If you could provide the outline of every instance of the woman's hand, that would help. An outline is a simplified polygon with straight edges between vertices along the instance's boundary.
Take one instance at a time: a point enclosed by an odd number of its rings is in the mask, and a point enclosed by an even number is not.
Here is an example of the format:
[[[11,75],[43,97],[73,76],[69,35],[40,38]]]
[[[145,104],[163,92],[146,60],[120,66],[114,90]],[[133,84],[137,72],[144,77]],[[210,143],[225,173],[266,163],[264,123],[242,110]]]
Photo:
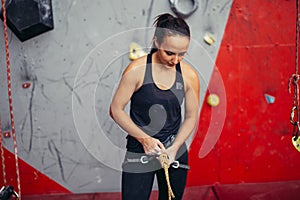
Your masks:
[[[171,164],[175,161],[176,153],[177,155],[178,148],[174,148],[176,147],[172,145],[173,146],[171,146],[164,151],[164,153],[166,153],[168,155],[169,159],[169,163]]]
[[[150,155],[158,155],[163,151],[165,150],[164,146],[159,140],[152,137],[148,137],[146,138],[140,138],[139,141],[143,146],[145,153],[145,154]]]

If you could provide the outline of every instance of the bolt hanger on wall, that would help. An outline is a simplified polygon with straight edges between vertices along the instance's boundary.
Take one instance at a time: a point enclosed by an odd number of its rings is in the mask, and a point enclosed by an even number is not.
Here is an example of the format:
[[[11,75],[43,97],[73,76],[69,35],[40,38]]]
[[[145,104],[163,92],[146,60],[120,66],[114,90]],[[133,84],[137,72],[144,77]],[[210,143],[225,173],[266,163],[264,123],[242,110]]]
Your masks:
[[[197,0],[169,0],[172,11],[179,17],[184,18],[186,18],[193,14],[197,9],[199,4]]]

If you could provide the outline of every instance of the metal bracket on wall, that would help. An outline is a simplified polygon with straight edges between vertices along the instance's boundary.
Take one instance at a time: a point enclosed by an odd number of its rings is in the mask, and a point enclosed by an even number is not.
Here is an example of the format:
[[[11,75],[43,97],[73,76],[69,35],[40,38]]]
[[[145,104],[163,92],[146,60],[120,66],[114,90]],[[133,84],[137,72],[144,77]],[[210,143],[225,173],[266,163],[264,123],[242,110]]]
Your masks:
[[[186,18],[193,14],[197,9],[199,4],[198,1],[199,0],[188,0],[191,1],[192,5],[188,10],[184,9],[182,9],[182,6],[186,5],[179,0],[169,0],[172,11],[178,16],[182,18]]]

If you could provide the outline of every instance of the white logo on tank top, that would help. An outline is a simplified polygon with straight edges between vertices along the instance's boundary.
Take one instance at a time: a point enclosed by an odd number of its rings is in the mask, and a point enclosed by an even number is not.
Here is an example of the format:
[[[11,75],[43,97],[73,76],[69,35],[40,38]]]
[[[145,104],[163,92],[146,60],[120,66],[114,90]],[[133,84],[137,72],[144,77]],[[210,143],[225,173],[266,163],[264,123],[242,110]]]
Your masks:
[[[180,82],[176,82],[176,89],[178,90],[182,90],[183,88],[183,84]]]

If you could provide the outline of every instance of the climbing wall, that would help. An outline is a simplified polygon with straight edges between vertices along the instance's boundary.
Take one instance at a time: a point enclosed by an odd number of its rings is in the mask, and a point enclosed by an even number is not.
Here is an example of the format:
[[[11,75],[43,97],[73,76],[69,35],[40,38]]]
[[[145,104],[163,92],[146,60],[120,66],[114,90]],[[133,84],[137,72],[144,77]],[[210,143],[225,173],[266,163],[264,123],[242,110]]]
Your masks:
[[[233,2],[221,46],[216,61],[216,66],[212,75],[207,96],[212,93],[219,95],[221,104],[215,107],[211,107],[207,104],[203,104],[198,131],[191,148],[191,166],[198,166],[191,169],[189,185],[198,185],[210,183],[230,184],[275,182],[296,180],[300,180],[299,163],[299,153],[292,144],[292,126],[289,121],[291,109],[293,105],[293,94],[288,94],[288,79],[295,71],[295,41],[296,5],[295,1],[249,1],[239,0]],[[221,126],[222,131],[219,139],[213,149],[208,153],[203,147],[208,148],[214,136],[208,136],[209,133],[213,135],[217,134]],[[223,119],[214,113],[226,113]],[[220,86],[220,79],[224,85],[225,91]]]
[[[23,195],[46,194],[103,192],[120,191],[120,168],[124,153],[125,134],[108,116],[109,103],[122,71],[130,61],[128,55],[131,42],[136,42],[146,49],[150,48],[153,31],[152,24],[155,16],[165,12],[169,12],[174,14],[168,1],[128,1],[114,0],[110,1],[98,0],[83,1],[69,0],[52,0],[54,29],[31,39],[22,42],[9,30],[9,45],[11,65],[12,90],[21,178],[21,190]],[[208,84],[215,65],[215,61],[221,42],[232,2],[219,0],[214,2],[201,1],[197,10],[187,20],[191,27],[192,37],[190,48],[186,59],[199,73],[201,81],[201,101],[204,100]],[[3,126],[2,130],[6,136],[3,142],[5,149],[6,176],[8,183],[17,186],[13,152],[13,140],[11,136],[11,128],[8,104],[4,50],[4,40],[1,39],[0,47],[2,58],[0,62],[0,115]],[[203,39],[208,32],[214,38],[215,42],[209,46]]]
[[[9,48],[10,52],[13,101],[18,147],[22,194],[29,197],[45,195],[69,194],[69,199],[90,199],[96,197],[87,195],[83,198],[80,194],[99,193],[102,199],[112,199],[114,193],[118,197],[120,190],[120,170],[125,148],[125,133],[108,117],[108,106],[123,70],[130,61],[128,56],[130,43],[135,42],[147,50],[150,46],[153,33],[152,21],[156,15],[166,12],[173,13],[167,0],[154,1],[114,0],[109,1],[99,0],[80,1],[74,0],[52,0],[54,24],[54,29],[26,41],[22,42],[9,30]],[[231,199],[249,196],[253,191],[252,199],[293,199],[300,186],[299,153],[291,144],[292,127],[289,122],[293,94],[288,93],[288,80],[295,69],[295,40],[296,4],[295,0],[251,1],[241,0],[215,1],[199,1],[198,9],[186,19],[192,30],[191,44],[185,61],[190,63],[198,71],[201,83],[201,106],[199,124],[196,131],[188,140],[190,161],[186,199]],[[0,113],[2,125],[6,178],[9,184],[17,186],[13,145],[7,92],[4,39],[0,39]],[[206,103],[211,94],[219,97],[219,102]],[[275,187],[277,194],[272,195]],[[207,40],[209,35],[213,41]]]

